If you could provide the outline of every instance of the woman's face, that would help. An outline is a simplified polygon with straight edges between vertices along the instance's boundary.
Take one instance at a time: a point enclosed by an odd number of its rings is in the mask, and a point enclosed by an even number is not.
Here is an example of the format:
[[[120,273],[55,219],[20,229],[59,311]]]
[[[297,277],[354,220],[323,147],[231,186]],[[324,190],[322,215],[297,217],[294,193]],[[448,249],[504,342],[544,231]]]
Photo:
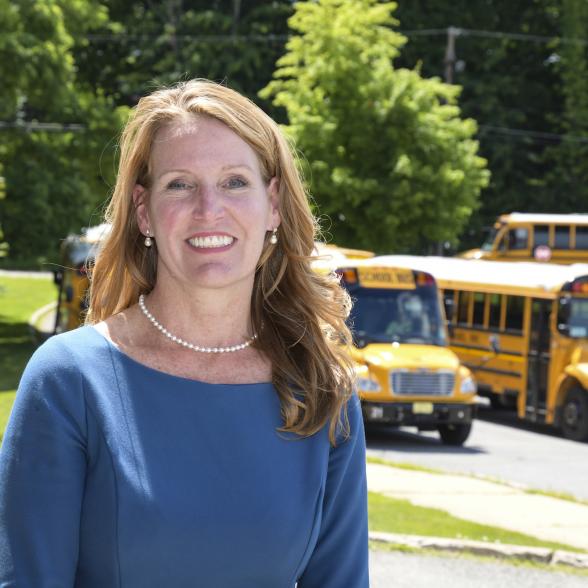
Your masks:
[[[267,232],[277,227],[280,222],[277,199],[277,181],[274,177],[268,184],[264,182],[256,153],[247,143],[220,121],[207,117],[200,117],[188,122],[173,124],[162,129],[156,134],[151,154],[151,185],[148,191],[138,184],[133,193],[140,231],[145,235],[148,229],[157,242],[158,257],[157,282],[170,281],[186,287],[218,288],[235,287],[251,291],[256,265],[260,257]]]

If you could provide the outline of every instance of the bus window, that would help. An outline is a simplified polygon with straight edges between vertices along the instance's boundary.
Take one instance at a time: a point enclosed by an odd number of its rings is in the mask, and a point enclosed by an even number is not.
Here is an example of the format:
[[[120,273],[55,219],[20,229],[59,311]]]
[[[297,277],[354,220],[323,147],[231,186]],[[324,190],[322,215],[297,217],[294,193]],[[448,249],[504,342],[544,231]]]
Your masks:
[[[463,291],[459,293],[458,302],[458,306],[457,321],[459,324],[468,325],[469,323],[469,309],[471,297],[471,292]]]
[[[449,323],[455,323],[455,308],[454,299],[455,295],[454,290],[443,290],[443,300],[446,318]]]
[[[570,249],[570,226],[555,226],[555,236],[554,249]]]
[[[528,230],[525,228],[517,228],[508,230],[508,237],[507,246],[509,250],[523,250],[528,248]]]
[[[517,296],[506,296],[506,312],[505,329],[508,331],[522,333],[523,326],[524,306],[525,297]]]
[[[361,287],[352,290],[351,294],[354,302],[350,317],[350,323],[357,346],[362,347],[370,343],[389,343],[393,342],[440,345],[446,345],[445,330],[441,315],[436,286],[418,286],[413,290],[369,288]]]
[[[576,226],[576,239],[575,248],[579,250],[588,250],[588,227]]]
[[[498,225],[491,228],[489,232],[487,237],[481,247],[482,251],[488,251],[486,252],[492,251],[495,242],[499,231],[502,225]]]
[[[534,247],[543,246],[549,246],[549,225],[534,225]]]
[[[483,327],[484,323],[484,310],[485,296],[482,292],[473,293],[473,325]]]
[[[501,299],[501,294],[489,294],[489,328],[497,330],[500,328]]]
[[[557,319],[557,327],[559,332],[572,338],[584,338],[588,337],[588,299],[580,298],[572,298],[567,296],[560,298],[559,303]]]

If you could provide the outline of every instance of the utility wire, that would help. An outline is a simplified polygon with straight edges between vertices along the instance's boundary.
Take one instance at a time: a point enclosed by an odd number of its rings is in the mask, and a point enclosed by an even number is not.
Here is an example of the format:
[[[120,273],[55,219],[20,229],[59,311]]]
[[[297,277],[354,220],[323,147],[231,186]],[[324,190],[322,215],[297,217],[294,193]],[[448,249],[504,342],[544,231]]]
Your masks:
[[[453,28],[457,36],[502,39],[548,44],[556,42],[566,44],[588,45],[588,39],[579,38],[538,35],[523,33],[512,33],[501,31],[491,31],[452,27],[445,28],[402,30],[397,32],[408,37],[427,36],[443,36],[447,34],[448,28]],[[199,42],[241,42],[245,41],[262,42],[280,42],[287,41],[291,36],[286,34],[280,35],[273,34],[261,35],[193,35],[185,34],[181,35],[165,33],[150,35],[140,35],[124,33],[117,34],[101,34],[87,35],[86,40],[93,42],[102,42],[132,40],[152,40],[167,36],[187,41],[191,40]]]
[[[0,121],[0,129],[15,129],[28,131],[49,132],[80,132],[86,129],[86,125],[75,123],[58,123],[17,120],[18,121]]]
[[[502,31],[490,31],[460,28],[458,27],[449,27],[455,31],[456,36],[467,36],[485,38],[492,38],[513,40],[529,42],[544,43],[550,43],[557,42],[565,44],[569,44],[588,45],[588,39],[569,37],[546,36],[522,33],[510,33]],[[402,34],[408,37],[423,36],[443,36],[447,34],[448,28],[441,29],[420,29],[404,31],[398,31]]]
[[[478,130],[515,137],[537,139],[546,142],[559,141],[586,144],[588,144],[588,136],[561,134],[508,128],[489,125],[478,125]]]
[[[167,33],[155,34],[154,35],[142,34],[138,35],[125,33],[113,34],[102,34],[88,35],[84,38],[92,42],[99,42],[136,40],[149,41],[160,39],[163,37],[175,38],[183,41],[210,42],[241,42],[245,41],[262,42],[266,42],[287,41],[290,37],[289,35],[275,35],[271,34],[263,35],[194,35]]]

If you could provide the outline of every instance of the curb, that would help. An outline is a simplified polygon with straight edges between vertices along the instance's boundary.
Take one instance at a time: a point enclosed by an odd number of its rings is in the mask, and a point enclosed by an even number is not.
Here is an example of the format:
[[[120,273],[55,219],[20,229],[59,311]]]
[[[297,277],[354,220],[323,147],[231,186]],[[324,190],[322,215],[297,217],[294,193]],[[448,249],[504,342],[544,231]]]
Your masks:
[[[428,549],[444,551],[470,553],[475,555],[488,556],[504,559],[513,559],[553,565],[563,565],[573,567],[577,569],[588,569],[588,554],[565,551],[539,547],[530,547],[517,545],[485,542],[479,541],[397,534],[380,532],[369,532],[369,539],[375,542],[419,549]]]
[[[51,311],[57,307],[57,302],[53,301],[38,309],[33,312],[30,317],[28,321],[29,325],[30,326],[36,329],[38,324],[41,317],[47,314]]]
[[[43,319],[57,308],[57,302],[53,301],[35,310],[28,320],[28,327],[30,335],[35,345],[40,345],[54,333],[52,328],[48,331],[43,330],[42,327]]]

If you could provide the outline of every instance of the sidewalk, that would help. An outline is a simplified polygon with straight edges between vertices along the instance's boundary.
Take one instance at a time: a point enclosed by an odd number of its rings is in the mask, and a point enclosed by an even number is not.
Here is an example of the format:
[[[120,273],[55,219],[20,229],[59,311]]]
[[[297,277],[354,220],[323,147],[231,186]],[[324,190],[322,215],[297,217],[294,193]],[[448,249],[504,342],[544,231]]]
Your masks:
[[[562,543],[588,551],[588,506],[552,497],[527,493],[521,489],[472,477],[449,474],[440,474],[399,468],[380,464],[367,463],[368,490],[388,496],[405,499],[416,505],[441,509],[456,517],[523,533],[543,540]],[[585,562],[588,568],[588,555]]]

